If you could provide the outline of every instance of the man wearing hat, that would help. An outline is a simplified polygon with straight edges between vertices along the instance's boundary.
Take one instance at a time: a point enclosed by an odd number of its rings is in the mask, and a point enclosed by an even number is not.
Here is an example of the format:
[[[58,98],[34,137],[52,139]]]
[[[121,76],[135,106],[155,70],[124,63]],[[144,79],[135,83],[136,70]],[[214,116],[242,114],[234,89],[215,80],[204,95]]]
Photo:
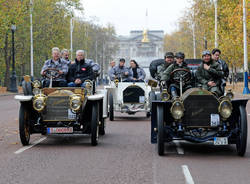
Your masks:
[[[222,94],[222,93],[220,89],[221,80],[224,76],[224,73],[221,68],[220,64],[212,59],[210,51],[203,51],[202,54],[202,58],[203,62],[202,63],[198,68],[196,73],[197,79],[199,84],[202,85],[202,88],[212,92],[216,94],[217,96],[221,96]]]
[[[125,65],[125,59],[121,58],[119,61],[119,65],[112,68],[110,75],[110,80],[113,80],[118,79],[119,81],[128,82],[129,80],[130,75],[129,70]]]
[[[172,96],[173,97],[177,97],[180,92],[180,84],[177,83],[170,78],[171,73],[175,70],[178,69],[187,69],[185,70],[190,71],[185,61],[184,62],[185,56],[185,54],[181,52],[177,52],[175,57],[176,59],[176,61],[167,68],[163,73],[161,79],[163,81],[167,81],[165,82],[170,83],[169,90]],[[192,87],[191,84],[191,80],[190,80],[185,83],[183,83],[183,92]],[[182,72],[181,70],[180,72]]]
[[[161,80],[162,74],[174,61],[174,56],[173,52],[166,52],[164,57],[165,63],[158,66],[157,65],[157,69],[156,78],[159,80]]]

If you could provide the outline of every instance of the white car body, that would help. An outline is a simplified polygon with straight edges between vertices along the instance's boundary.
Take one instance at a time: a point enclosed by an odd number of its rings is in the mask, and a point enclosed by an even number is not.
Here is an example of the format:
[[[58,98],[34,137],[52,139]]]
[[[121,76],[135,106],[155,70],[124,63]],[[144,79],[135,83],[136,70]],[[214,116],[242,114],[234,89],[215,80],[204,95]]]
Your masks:
[[[113,110],[117,112],[127,113],[129,114],[133,114],[137,112],[144,112],[148,113],[150,112],[149,101],[149,93],[151,90],[151,88],[147,83],[143,82],[120,82],[116,83],[113,81],[111,81],[109,86],[104,86],[104,88],[108,90],[108,93],[111,93],[113,97]]]

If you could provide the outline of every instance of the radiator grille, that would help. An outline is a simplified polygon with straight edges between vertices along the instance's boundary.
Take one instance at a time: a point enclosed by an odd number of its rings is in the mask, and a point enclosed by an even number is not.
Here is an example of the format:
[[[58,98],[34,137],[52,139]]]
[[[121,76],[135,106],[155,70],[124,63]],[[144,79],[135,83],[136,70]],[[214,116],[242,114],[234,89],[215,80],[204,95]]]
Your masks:
[[[145,93],[143,89],[137,86],[130,86],[126,88],[123,92],[123,99],[124,103],[144,103],[145,99],[144,100]]]
[[[218,108],[219,104],[216,98],[212,95],[190,95],[184,100],[185,114],[183,118],[183,122],[188,126],[207,127],[211,126],[210,125],[210,119],[211,114],[218,114]]]
[[[64,121],[62,120],[67,121],[68,119],[68,109],[70,108],[69,105],[69,97],[67,96],[49,96],[46,102],[46,108],[44,112],[43,113],[43,120],[46,121],[46,120],[51,121],[55,121],[57,120]]]

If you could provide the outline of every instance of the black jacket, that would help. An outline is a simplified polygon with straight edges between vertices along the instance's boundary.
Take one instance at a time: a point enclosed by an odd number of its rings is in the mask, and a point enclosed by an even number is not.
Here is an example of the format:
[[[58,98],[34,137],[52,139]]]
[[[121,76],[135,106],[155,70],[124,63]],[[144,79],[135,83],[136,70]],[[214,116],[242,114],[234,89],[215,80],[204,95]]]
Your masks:
[[[91,80],[93,80],[94,77],[92,68],[90,64],[86,63],[85,64],[85,60],[81,60],[80,62],[75,59],[75,63],[70,65],[70,67],[68,73],[68,82],[73,82],[77,79],[79,79],[83,82],[88,79]]]

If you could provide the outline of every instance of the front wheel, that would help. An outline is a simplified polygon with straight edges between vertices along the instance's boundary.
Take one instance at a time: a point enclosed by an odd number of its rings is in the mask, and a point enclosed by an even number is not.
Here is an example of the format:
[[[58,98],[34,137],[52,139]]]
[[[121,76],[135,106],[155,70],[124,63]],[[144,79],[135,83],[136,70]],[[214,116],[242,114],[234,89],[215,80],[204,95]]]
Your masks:
[[[30,114],[28,109],[26,105],[22,104],[21,104],[19,112],[19,133],[21,142],[24,146],[29,144],[30,138],[30,118],[31,114]]]
[[[162,105],[158,105],[157,108],[157,127],[158,131],[157,136],[157,141],[158,155],[162,156],[163,154],[164,156],[164,124],[163,111],[163,107]]]
[[[237,152],[238,155],[240,156],[244,156],[246,151],[247,143],[247,120],[246,111],[244,106],[240,105],[239,108],[239,113],[238,124],[239,132],[236,144]]]
[[[98,102],[94,102],[92,106],[91,124],[91,144],[92,146],[96,146],[98,143],[99,126],[98,124],[99,120],[99,106]]]
[[[105,124],[105,118],[102,118],[101,123],[99,130],[99,134],[101,135],[105,135],[105,131],[106,125],[105,126],[106,122]]]
[[[109,117],[110,121],[113,121],[114,119],[114,115],[113,102],[113,96],[110,92],[109,97]]]

